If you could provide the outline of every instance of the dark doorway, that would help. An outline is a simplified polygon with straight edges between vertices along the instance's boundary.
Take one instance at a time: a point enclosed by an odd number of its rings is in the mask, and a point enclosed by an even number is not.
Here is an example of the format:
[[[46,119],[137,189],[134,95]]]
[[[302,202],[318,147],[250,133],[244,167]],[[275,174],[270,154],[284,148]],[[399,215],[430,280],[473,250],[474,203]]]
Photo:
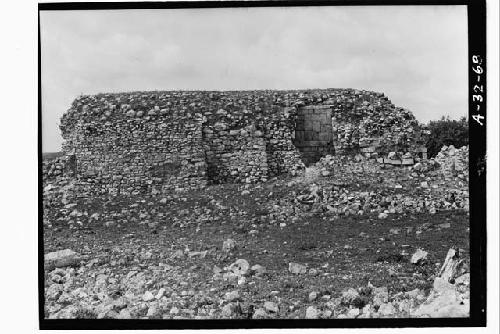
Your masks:
[[[70,175],[74,176],[77,175],[77,161],[75,153],[68,156],[68,158],[66,168],[66,172]]]
[[[296,120],[294,145],[296,146],[301,153],[302,159],[307,166],[320,160],[320,158],[328,154],[333,154],[334,152],[332,137],[332,120],[331,113],[332,111],[330,106],[307,106],[299,109]]]

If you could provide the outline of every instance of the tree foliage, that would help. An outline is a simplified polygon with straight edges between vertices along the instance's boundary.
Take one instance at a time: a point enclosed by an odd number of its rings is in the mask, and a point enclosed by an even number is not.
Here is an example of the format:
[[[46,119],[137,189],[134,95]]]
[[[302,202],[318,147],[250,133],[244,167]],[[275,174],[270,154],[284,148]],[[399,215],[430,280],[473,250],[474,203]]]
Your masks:
[[[469,140],[468,123],[466,117],[463,117],[458,120],[452,120],[447,116],[442,116],[440,120],[436,121],[430,121],[428,125],[430,132],[426,145],[429,157],[435,157],[440,150],[445,145],[453,145],[458,148],[468,144]]]

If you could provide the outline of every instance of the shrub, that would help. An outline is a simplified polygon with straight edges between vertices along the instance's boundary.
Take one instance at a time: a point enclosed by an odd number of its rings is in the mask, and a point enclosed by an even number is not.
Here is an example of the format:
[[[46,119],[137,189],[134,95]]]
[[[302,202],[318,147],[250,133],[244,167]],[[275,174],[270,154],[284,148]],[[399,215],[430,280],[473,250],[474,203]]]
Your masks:
[[[430,158],[435,157],[440,150],[445,145],[453,145],[457,148],[468,145],[469,139],[467,118],[463,117],[458,120],[452,120],[447,116],[443,116],[439,121],[429,121],[428,128],[430,132],[426,144],[428,155]]]

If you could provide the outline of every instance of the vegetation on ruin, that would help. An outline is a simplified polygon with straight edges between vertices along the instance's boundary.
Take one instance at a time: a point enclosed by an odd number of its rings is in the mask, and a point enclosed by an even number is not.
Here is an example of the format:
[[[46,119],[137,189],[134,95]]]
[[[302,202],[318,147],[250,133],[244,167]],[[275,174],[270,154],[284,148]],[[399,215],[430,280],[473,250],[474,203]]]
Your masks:
[[[429,157],[435,157],[443,146],[453,145],[458,148],[469,144],[469,138],[468,123],[466,117],[463,117],[458,120],[453,120],[448,116],[442,116],[438,121],[430,121],[427,128],[430,130],[430,134],[426,143],[427,150]]]

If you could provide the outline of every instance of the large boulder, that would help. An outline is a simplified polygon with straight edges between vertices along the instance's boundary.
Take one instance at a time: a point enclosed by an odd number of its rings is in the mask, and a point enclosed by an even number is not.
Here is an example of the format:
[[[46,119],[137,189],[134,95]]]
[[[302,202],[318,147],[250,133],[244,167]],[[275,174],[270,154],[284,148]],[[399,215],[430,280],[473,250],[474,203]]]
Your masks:
[[[448,318],[457,317],[469,317],[470,305],[469,299],[463,298],[453,289],[446,289],[440,292],[433,291],[425,303],[424,303],[411,315],[418,317],[444,317]]]
[[[447,255],[444,263],[439,272],[438,277],[435,278],[432,291],[424,303],[418,306],[416,310],[412,312],[411,316],[420,317],[469,317],[470,311],[470,296],[469,292],[470,286],[470,275],[468,274],[469,268],[466,258],[462,258],[459,251],[455,249],[450,249]]]
[[[58,251],[49,253],[44,255],[44,265],[46,270],[52,270],[56,268],[66,267],[70,266],[74,266],[78,264],[80,260],[79,254],[70,249],[66,249]]]
[[[450,283],[454,281],[454,279],[468,272],[469,272],[469,265],[465,258],[460,258],[460,251],[456,249],[451,248],[448,252],[444,262],[439,272],[438,276],[443,279],[449,281]]]

